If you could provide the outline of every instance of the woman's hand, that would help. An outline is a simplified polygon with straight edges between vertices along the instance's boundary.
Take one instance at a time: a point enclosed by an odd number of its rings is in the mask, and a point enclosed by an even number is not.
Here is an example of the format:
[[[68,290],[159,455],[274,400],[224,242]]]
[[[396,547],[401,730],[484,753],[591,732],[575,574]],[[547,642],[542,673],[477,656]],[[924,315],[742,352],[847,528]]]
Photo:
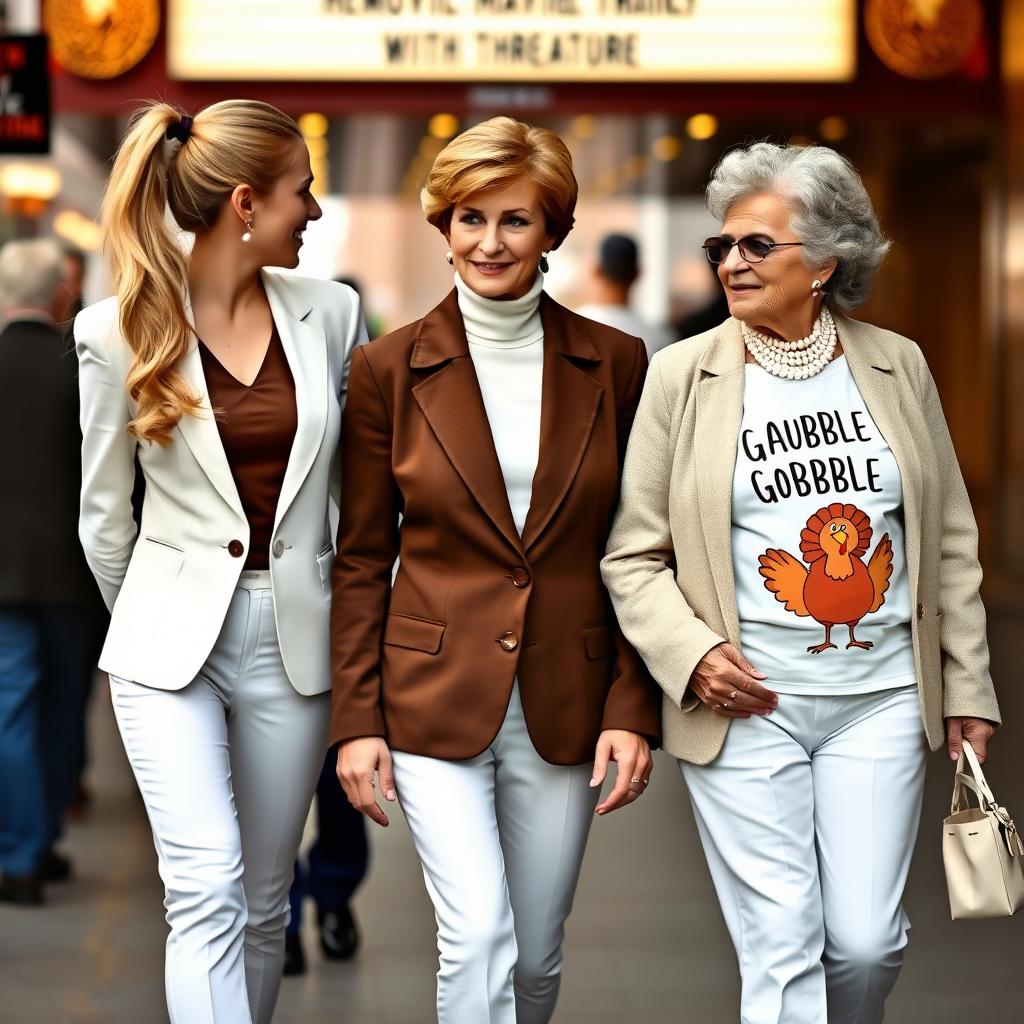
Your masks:
[[[984,764],[987,758],[988,743],[995,731],[995,726],[987,720],[968,716],[946,717],[947,748],[951,759],[957,762],[963,749],[963,739],[969,741],[977,755],[980,763]]]
[[[698,663],[691,676],[688,688],[718,715],[731,718],[749,718],[752,714],[767,715],[777,707],[778,695],[760,684],[767,676],[758,670],[730,643],[722,643],[711,649]]]
[[[617,777],[615,785],[609,795],[595,810],[599,816],[630,803],[645,792],[654,765],[649,745],[642,735],[624,730],[603,730],[597,742],[591,788],[600,786],[606,777],[609,761],[614,760],[617,766]]]
[[[337,776],[351,805],[381,826],[388,827],[389,820],[376,800],[374,788],[374,772],[378,775],[380,789],[387,800],[391,802],[396,800],[391,753],[385,741],[379,737],[361,737],[342,743],[338,749]]]

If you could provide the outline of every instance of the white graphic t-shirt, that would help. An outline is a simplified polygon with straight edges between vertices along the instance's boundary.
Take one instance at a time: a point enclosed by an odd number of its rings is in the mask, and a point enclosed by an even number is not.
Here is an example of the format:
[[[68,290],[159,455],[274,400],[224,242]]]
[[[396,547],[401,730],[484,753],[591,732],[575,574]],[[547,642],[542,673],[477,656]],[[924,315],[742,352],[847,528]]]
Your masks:
[[[910,627],[911,601],[905,559],[901,480],[896,460],[865,406],[843,355],[810,380],[794,381],[777,378],[755,364],[746,364],[743,409],[733,487],[732,534],[734,567],[743,654],[767,676],[766,686],[779,692],[809,694],[862,693],[914,684],[916,680]]]

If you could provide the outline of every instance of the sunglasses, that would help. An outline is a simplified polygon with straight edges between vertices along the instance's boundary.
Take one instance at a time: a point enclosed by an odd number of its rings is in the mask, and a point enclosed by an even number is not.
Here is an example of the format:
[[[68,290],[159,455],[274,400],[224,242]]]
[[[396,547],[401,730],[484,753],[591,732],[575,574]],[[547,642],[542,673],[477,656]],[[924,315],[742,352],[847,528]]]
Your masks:
[[[779,243],[768,240],[761,236],[748,236],[735,241],[725,236],[715,236],[705,240],[702,246],[709,261],[716,265],[726,262],[734,246],[738,248],[741,258],[747,263],[760,263],[776,248],[791,246],[801,246],[802,242]]]

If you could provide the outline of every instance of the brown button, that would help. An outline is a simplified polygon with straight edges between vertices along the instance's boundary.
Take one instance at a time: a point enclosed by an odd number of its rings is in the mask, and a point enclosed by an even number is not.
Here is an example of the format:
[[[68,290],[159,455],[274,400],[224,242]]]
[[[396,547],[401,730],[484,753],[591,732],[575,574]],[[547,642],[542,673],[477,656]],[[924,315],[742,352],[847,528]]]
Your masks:
[[[518,588],[525,588],[530,584],[531,578],[529,572],[525,569],[521,567],[517,567],[511,572],[510,577],[514,586]]]
[[[233,557],[241,557],[244,553],[244,546],[242,542],[236,539],[230,541],[227,547],[229,554]]]
[[[509,631],[502,635],[497,641],[502,646],[504,650],[511,652],[517,648],[519,643],[519,637],[513,632]]]

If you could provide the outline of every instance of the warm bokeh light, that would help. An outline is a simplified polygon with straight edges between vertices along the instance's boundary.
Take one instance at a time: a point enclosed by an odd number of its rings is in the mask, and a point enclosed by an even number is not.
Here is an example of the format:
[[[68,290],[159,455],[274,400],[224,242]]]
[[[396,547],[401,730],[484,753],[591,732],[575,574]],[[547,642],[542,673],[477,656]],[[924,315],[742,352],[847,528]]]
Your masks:
[[[595,116],[588,114],[584,114],[574,117],[570,125],[570,134],[576,138],[583,140],[591,138],[597,132],[597,120]]]
[[[329,127],[329,122],[327,117],[320,113],[311,113],[302,114],[298,119],[298,125],[302,133],[307,139],[322,138],[327,134]]]
[[[696,114],[689,118],[686,125],[687,134],[693,139],[701,141],[711,139],[718,131],[718,119],[710,114]]]
[[[86,252],[94,252],[100,248],[102,237],[101,228],[97,223],[74,210],[64,210],[55,217],[53,224],[53,229],[55,233],[79,249]]]
[[[455,115],[448,113],[438,113],[431,117],[428,124],[428,134],[436,139],[443,140],[451,139],[458,131],[460,126],[459,120]]]
[[[818,132],[821,138],[828,142],[837,142],[845,138],[848,134],[849,130],[849,126],[846,120],[839,116],[830,116],[823,119],[820,123],[818,128]]]
[[[9,164],[0,168],[0,193],[9,198],[48,201],[54,198],[60,191],[63,183],[61,175],[55,168],[40,164],[25,164]]]
[[[653,142],[651,146],[651,155],[657,160],[663,162],[669,162],[675,159],[681,154],[683,147],[682,142],[678,137],[665,135],[660,137]]]

